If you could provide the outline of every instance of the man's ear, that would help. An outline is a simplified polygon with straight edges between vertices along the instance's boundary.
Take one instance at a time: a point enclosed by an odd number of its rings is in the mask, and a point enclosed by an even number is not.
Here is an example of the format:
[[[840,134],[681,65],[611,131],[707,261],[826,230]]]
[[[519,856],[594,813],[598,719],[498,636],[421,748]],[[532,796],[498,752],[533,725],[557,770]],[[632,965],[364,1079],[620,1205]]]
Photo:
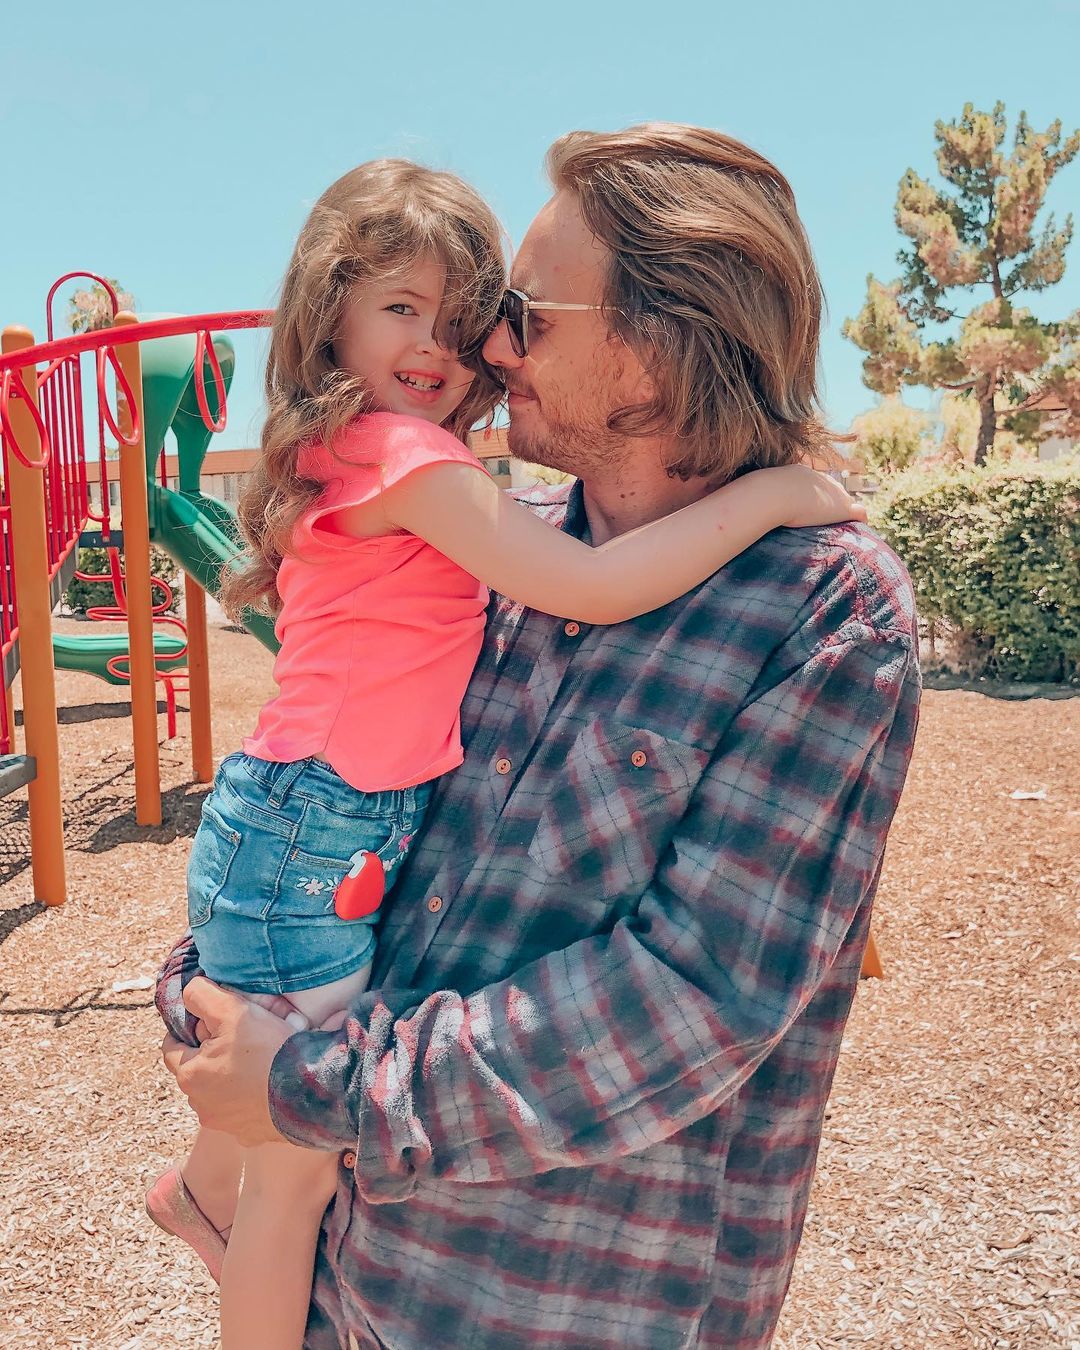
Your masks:
[[[657,385],[652,373],[658,363],[655,348],[651,343],[645,343],[638,347],[626,346],[626,360],[624,371],[633,405],[649,405],[656,399]]]

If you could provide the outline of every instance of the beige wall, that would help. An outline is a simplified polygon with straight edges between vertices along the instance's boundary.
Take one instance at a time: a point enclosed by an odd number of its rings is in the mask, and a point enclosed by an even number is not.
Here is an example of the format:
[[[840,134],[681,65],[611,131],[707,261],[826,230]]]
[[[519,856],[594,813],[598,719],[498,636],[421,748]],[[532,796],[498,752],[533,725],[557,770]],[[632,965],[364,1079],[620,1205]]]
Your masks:
[[[1061,436],[1052,436],[1039,446],[1038,458],[1043,462],[1052,461],[1077,449],[1077,443]]]

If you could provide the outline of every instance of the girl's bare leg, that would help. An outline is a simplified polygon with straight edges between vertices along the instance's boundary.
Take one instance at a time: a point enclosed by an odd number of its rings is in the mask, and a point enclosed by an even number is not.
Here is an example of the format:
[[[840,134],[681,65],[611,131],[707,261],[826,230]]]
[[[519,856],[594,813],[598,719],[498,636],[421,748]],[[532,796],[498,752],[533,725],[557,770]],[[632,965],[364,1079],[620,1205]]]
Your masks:
[[[181,1167],[181,1175],[195,1201],[214,1227],[225,1235],[233,1222],[237,1205],[243,1162],[243,1149],[232,1136],[221,1132],[200,1128],[188,1158]]]
[[[243,1166],[243,1150],[232,1136],[200,1127],[189,1155],[181,1167],[183,1180],[196,1203],[215,1228],[226,1237],[233,1222],[237,1205]],[[276,1012],[283,1000],[271,996],[245,995],[253,1001]]]
[[[316,1247],[323,1214],[334,1194],[338,1180],[339,1155],[282,1144],[268,1144],[244,1152],[244,1182],[225,1257],[221,1285],[221,1350],[300,1350],[307,1321]],[[317,989],[289,994],[289,1000],[317,1027],[335,1012],[345,1009],[366,989],[369,972],[367,967],[353,976]]]
[[[271,1143],[246,1151],[243,1189],[226,1251],[221,1280],[221,1350],[301,1350],[308,1313],[316,1248],[322,1217],[337,1185],[338,1155]]]

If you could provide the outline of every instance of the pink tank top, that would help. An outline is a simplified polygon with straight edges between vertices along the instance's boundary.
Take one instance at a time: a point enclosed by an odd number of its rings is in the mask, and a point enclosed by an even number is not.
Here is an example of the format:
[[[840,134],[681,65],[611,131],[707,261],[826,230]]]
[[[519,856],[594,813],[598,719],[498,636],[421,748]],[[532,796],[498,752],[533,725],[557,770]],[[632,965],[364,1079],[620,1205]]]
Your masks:
[[[281,607],[275,630],[281,646],[273,671],[279,692],[261,711],[254,734],[243,742],[246,754],[283,763],[319,754],[356,789],[370,792],[415,786],[453,769],[462,762],[459,708],[481,646],[488,595],[486,587],[424,540],[407,532],[356,540],[326,528],[328,517],[344,508],[365,503],[418,469],[441,462],[464,463],[486,473],[480,461],[450,433],[424,420],[378,412],[357,420],[336,439],[334,454],[319,444],[302,453],[301,472],[326,483],[317,505],[302,516],[277,578]]]

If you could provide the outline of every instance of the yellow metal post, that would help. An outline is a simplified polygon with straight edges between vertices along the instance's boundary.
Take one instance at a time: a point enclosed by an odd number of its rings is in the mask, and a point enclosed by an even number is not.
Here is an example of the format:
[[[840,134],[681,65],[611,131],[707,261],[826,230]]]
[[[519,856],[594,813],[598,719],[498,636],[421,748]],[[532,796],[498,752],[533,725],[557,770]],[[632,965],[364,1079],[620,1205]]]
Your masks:
[[[9,446],[8,463],[15,588],[18,612],[25,751],[36,760],[36,778],[28,785],[32,872],[35,897],[49,906],[61,905],[66,898],[66,885],[56,697],[51,628],[52,609],[49,580],[43,471],[23,466]],[[10,400],[11,429],[28,460],[40,459],[40,435],[25,400],[19,396]],[[30,330],[15,326],[4,329],[0,345],[5,355],[34,345]],[[36,369],[32,366],[20,373],[27,395],[37,403]]]
[[[119,472],[126,586],[137,825],[159,825],[162,818],[157,713],[157,694],[154,656],[144,412],[140,353],[137,341],[116,347],[117,358],[132,391],[132,407],[127,400],[119,400],[120,427],[125,436],[131,436],[134,415],[140,431],[133,445],[121,443]],[[123,311],[114,318],[116,328],[136,323],[135,315]]]
[[[185,573],[185,620],[188,632],[188,680],[193,772],[197,782],[210,782],[213,778],[213,758],[208,639],[205,590],[190,574]]]

